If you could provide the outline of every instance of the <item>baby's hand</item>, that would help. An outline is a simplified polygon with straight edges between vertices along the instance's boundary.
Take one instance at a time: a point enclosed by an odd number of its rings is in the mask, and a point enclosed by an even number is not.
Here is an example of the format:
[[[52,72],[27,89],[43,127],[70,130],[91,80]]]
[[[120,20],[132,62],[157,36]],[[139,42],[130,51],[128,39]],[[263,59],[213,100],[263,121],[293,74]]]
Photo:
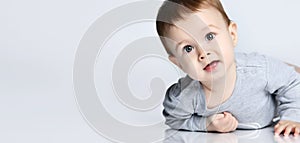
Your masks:
[[[238,124],[238,122],[235,117],[231,116],[233,115],[227,112],[222,113],[224,114],[216,114],[209,117],[208,118],[207,123],[208,125],[207,130],[210,131],[227,132],[233,131],[237,128]]]
[[[284,131],[284,136],[289,136],[290,133],[294,133],[295,138],[297,136],[299,136],[300,128],[300,123],[298,122],[289,121],[285,120],[282,120],[280,121],[276,124],[274,128],[275,134],[276,135],[278,135]]]

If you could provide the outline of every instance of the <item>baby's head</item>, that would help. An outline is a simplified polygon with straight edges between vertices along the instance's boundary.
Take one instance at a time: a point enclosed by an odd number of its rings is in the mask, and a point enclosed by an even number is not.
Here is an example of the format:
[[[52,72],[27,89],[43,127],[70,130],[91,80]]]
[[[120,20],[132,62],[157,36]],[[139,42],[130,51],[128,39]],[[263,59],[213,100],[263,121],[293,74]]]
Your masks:
[[[166,0],[159,10],[156,23],[157,31],[166,50],[169,55],[169,60],[179,67],[193,79],[201,81],[207,81],[224,76],[226,72],[227,72],[235,66],[234,55],[234,48],[237,43],[237,27],[235,23],[230,20],[224,10],[222,5],[219,0]]]

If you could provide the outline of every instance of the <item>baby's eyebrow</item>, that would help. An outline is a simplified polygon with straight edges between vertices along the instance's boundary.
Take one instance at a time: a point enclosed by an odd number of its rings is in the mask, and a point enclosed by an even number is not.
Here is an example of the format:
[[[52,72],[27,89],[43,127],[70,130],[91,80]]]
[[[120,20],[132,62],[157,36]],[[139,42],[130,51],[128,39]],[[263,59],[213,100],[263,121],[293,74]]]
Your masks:
[[[175,45],[175,51],[177,51],[179,46],[180,45],[184,42],[186,41],[184,40],[180,42]]]
[[[177,52],[179,45],[181,45],[183,43],[187,42],[187,40],[184,40],[176,44],[175,49]]]
[[[208,25],[201,30],[202,31],[203,31],[210,28],[211,26],[211,28],[220,29],[219,27],[212,24],[210,24]]]

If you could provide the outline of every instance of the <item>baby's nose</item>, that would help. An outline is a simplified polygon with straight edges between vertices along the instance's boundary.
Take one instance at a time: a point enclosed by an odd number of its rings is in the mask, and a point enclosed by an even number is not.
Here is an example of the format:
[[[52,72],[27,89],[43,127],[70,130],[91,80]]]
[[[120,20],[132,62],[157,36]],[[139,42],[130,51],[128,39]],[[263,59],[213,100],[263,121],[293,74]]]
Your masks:
[[[211,53],[208,52],[208,54],[207,52],[205,56],[205,53],[203,51],[200,55],[200,60],[206,59],[205,58],[206,56],[207,54],[207,56],[211,54]]]

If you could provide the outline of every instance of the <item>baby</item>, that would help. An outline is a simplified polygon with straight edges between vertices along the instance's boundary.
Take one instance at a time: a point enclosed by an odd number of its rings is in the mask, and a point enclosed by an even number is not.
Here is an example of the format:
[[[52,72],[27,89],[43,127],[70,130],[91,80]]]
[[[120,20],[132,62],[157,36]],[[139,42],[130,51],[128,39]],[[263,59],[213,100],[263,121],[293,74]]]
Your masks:
[[[158,13],[156,25],[157,31],[166,50],[169,55],[169,60],[188,75],[180,79],[168,89],[163,103],[164,107],[163,114],[166,119],[166,124],[172,128],[194,131],[206,131],[229,132],[238,129],[259,129],[271,125],[275,122],[274,130],[276,135],[282,133],[286,136],[292,133],[298,137],[300,130],[300,75],[293,67],[273,58],[255,53],[236,53],[234,50],[237,44],[238,39],[237,30],[237,24],[230,20],[224,10],[219,0],[167,0],[161,7]]]

